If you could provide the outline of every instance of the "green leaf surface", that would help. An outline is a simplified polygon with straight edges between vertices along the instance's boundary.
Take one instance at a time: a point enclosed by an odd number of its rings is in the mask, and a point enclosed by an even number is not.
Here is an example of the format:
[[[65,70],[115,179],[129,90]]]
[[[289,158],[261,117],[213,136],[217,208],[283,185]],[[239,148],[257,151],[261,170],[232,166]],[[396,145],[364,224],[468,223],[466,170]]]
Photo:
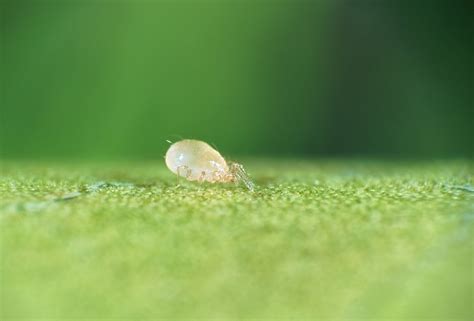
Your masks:
[[[3,163],[0,181],[1,277],[1,319],[70,318],[159,318],[172,319],[213,318],[221,320],[243,318],[265,319],[398,320],[467,320],[473,317],[473,230],[474,214],[473,163],[469,161],[424,162],[325,161],[256,159],[243,162],[258,187],[253,193],[239,185],[180,182],[160,163],[101,164]]]

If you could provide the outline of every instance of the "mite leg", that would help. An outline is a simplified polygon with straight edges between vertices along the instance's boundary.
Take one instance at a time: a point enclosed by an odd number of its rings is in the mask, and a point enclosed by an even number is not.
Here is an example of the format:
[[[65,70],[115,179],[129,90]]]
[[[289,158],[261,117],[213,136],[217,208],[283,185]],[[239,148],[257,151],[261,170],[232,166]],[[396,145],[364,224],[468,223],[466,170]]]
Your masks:
[[[178,186],[180,182],[181,171],[184,171],[181,173],[185,174],[185,178],[188,179],[191,173],[191,170],[186,165],[182,165],[177,167],[177,182]]]
[[[204,171],[202,171],[198,179],[199,180],[197,181],[201,183],[205,181],[206,172]]]
[[[216,170],[212,172],[212,173],[210,182],[215,183],[215,182],[226,183],[232,180],[232,176],[229,172],[225,172],[221,170]]]
[[[222,182],[222,176],[220,172],[216,170],[212,172],[212,180],[213,184],[215,182]]]

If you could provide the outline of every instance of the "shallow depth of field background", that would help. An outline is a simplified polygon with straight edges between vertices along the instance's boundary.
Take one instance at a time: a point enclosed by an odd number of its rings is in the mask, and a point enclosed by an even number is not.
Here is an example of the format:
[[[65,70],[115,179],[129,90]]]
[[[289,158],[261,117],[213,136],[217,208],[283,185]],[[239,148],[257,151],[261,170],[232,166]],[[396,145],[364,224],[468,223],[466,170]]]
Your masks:
[[[409,321],[473,320],[474,213],[474,101],[473,97],[474,9],[473,1],[403,0],[135,0],[0,0],[0,320],[101,320],[149,318],[235,320],[239,318],[293,320],[299,319]],[[253,192],[233,184],[210,184],[180,181],[166,168],[163,158],[170,141],[193,137],[214,144],[227,159],[242,162],[258,188]]]
[[[158,159],[166,152],[166,139],[199,138],[214,144],[226,155],[317,157],[336,156],[415,158],[464,158],[472,156],[473,118],[472,90],[473,6],[470,1],[312,1],[286,0],[270,1],[27,1],[7,0],[1,2],[1,53],[0,66],[1,88],[0,131],[1,157],[5,159]]]

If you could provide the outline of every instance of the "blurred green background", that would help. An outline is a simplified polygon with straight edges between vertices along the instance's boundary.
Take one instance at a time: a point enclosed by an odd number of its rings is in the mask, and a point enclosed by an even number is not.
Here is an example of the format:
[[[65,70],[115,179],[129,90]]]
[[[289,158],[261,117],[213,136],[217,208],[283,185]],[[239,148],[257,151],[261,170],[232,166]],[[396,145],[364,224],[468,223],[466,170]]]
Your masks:
[[[214,144],[226,155],[399,157],[420,158],[472,157],[473,128],[473,6],[471,1],[282,1],[34,1],[2,0],[1,5],[1,157],[12,159],[39,159],[60,158],[83,159],[152,159],[164,155],[167,139],[198,138]]]

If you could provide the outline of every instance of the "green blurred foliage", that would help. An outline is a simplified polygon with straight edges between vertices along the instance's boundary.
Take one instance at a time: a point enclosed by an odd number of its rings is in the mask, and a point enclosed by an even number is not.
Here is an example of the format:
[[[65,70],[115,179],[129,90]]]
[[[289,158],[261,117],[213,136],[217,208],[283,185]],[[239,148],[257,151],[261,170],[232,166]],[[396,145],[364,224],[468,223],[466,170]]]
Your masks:
[[[472,49],[472,4],[467,1],[311,1],[289,0],[261,1],[30,1],[4,0],[1,4],[1,127],[1,156],[8,158],[155,158],[165,154],[167,139],[196,138],[213,143],[226,155],[363,156],[423,157],[471,157],[473,148]]]

